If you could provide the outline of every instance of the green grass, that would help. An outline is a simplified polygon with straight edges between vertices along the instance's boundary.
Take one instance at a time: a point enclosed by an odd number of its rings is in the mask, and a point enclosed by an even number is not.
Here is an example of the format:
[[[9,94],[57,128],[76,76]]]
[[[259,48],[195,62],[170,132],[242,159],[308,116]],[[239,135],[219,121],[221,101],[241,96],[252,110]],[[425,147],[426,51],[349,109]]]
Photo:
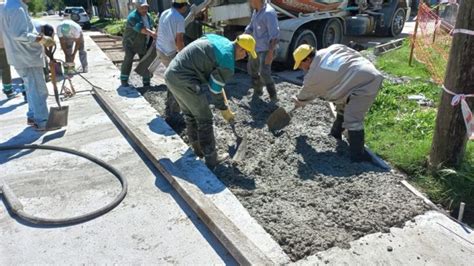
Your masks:
[[[410,45],[409,41],[406,40],[400,49],[395,50],[382,55],[378,58],[376,64],[377,68],[385,72],[390,73],[397,76],[405,76],[426,79],[430,79],[430,73],[426,67],[422,64],[413,59],[412,66],[409,66]]]
[[[441,90],[438,85],[424,81],[430,78],[429,72],[423,64],[414,61],[413,67],[408,66],[407,62],[409,54],[409,46],[406,42],[401,49],[390,52],[378,58],[376,65],[382,70],[392,75],[419,78],[403,84],[394,84],[386,81],[368,115],[366,121],[367,144],[377,153],[397,167],[407,173],[411,177],[409,181],[427,194],[433,202],[442,204],[446,207],[453,209],[458,206],[461,201],[466,202],[467,208],[474,215],[474,142],[468,143],[464,163],[456,170],[445,169],[436,174],[430,174],[426,167],[426,162],[430,151],[438,104]],[[427,107],[419,106],[416,102],[407,100],[407,96],[413,94],[422,94],[435,103],[435,107]],[[474,216],[465,218],[467,222],[474,226]]]
[[[125,20],[121,20],[103,19],[94,18],[91,22],[92,27],[94,27],[100,30],[104,30],[107,34],[113,35],[122,36],[125,29]]]

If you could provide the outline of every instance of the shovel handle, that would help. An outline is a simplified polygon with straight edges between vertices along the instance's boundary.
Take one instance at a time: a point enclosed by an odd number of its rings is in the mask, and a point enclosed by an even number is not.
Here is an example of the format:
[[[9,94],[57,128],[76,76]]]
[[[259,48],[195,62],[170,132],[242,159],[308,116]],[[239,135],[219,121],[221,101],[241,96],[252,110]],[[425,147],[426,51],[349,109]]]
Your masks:
[[[53,85],[53,87],[55,99],[59,108],[61,108],[61,105],[59,99],[59,94],[57,86],[56,77],[56,72],[55,70],[56,62],[53,58],[53,60],[51,60],[49,64],[50,66],[51,77],[51,81]]]

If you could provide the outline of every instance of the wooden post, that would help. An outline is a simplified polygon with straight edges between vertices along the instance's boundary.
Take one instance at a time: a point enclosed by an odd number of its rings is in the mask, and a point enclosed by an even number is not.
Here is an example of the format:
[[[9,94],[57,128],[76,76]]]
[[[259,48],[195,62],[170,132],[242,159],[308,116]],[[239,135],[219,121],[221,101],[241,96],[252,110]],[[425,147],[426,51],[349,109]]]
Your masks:
[[[420,8],[422,8],[423,3],[418,6],[418,10],[416,18],[415,25],[411,47],[409,59],[409,66],[412,66],[412,62],[414,53],[416,39],[419,23]]]
[[[431,170],[436,170],[439,166],[450,167],[457,167],[462,161],[466,147],[467,139],[467,135],[460,105],[455,106],[451,106],[452,95],[443,91],[438,111],[435,130],[429,161]],[[460,94],[474,94],[474,36],[463,33],[456,33],[454,35],[444,82],[445,87],[455,93]],[[474,1],[466,1],[461,1],[455,29],[465,29],[474,31]],[[474,98],[466,98],[471,110],[474,106]]]

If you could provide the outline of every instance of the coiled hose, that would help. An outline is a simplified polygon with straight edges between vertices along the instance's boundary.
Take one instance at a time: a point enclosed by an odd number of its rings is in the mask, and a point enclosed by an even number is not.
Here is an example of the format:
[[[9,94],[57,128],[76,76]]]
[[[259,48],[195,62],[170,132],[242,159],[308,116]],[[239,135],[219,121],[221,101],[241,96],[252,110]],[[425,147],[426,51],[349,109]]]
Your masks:
[[[15,150],[22,150],[26,149],[31,150],[37,150],[35,149],[57,151],[77,155],[97,164],[112,173],[119,181],[122,187],[121,191],[112,202],[99,209],[89,213],[69,218],[58,218],[58,219],[38,217],[26,213],[23,209],[23,204],[18,199],[12,190],[5,182],[0,179],[0,189],[6,202],[10,207],[12,212],[17,215],[21,219],[34,224],[49,225],[61,226],[81,223],[98,217],[108,212],[117,206],[125,198],[128,187],[127,180],[120,173],[117,169],[98,158],[91,155],[68,148],[47,145],[25,144],[23,145],[0,146],[0,151]]]

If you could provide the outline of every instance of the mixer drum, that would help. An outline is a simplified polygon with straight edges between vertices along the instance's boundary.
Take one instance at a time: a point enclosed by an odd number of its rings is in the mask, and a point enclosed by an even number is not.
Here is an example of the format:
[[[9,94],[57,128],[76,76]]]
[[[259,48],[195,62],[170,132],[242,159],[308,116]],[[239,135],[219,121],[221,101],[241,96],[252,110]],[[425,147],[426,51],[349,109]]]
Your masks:
[[[289,11],[293,13],[310,13],[318,11],[328,11],[337,9],[345,0],[272,0],[271,3],[285,10]]]

